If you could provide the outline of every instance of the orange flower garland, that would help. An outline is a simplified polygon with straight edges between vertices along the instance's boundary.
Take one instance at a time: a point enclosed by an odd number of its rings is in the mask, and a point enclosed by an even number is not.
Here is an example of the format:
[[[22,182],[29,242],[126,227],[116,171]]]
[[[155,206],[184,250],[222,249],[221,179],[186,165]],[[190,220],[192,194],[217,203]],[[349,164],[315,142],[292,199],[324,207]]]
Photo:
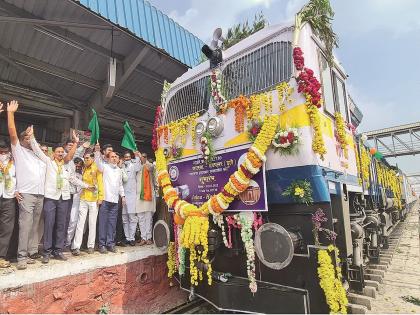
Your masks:
[[[228,108],[232,108],[235,110],[235,130],[240,133],[244,131],[244,124],[245,114],[249,107],[251,103],[251,101],[246,97],[242,95],[241,94],[238,98],[231,100],[228,104]]]

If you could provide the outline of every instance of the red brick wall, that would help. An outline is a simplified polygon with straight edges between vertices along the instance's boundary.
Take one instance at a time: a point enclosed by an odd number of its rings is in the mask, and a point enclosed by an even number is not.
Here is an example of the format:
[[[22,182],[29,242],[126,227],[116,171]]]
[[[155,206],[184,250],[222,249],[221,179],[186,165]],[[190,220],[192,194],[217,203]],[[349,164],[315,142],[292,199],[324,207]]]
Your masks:
[[[166,255],[161,256],[152,256],[142,260],[116,266],[94,270],[86,273],[54,279],[17,288],[6,289],[0,292],[0,313],[97,313],[103,304],[108,304],[111,313],[160,313],[186,301],[186,294],[176,287],[170,287],[167,277]]]

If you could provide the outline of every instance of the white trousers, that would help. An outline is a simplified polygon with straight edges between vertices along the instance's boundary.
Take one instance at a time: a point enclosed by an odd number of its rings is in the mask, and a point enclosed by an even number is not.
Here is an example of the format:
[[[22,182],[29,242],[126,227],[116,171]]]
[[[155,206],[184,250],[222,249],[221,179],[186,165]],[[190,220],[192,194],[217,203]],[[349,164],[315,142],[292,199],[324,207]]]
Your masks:
[[[125,236],[127,241],[133,241],[135,240],[135,236],[138,220],[138,214],[136,213],[124,214],[124,212],[122,215],[122,219],[124,231]]]
[[[69,225],[68,224],[67,236],[65,245],[66,247],[70,246],[74,237],[79,214],[80,194],[75,194],[73,198],[73,202],[70,214]]]
[[[96,201],[91,202],[83,200],[81,200],[80,203],[78,219],[77,223],[76,230],[72,246],[72,249],[80,249],[83,240],[83,236],[86,218],[87,214],[89,214],[89,218],[88,222],[89,226],[89,231],[87,247],[90,248],[94,248],[96,235],[96,224],[98,213],[98,209]]]
[[[139,223],[141,235],[142,240],[151,240],[152,238],[152,234],[153,216],[153,212],[149,211],[145,212],[142,212],[138,214]]]

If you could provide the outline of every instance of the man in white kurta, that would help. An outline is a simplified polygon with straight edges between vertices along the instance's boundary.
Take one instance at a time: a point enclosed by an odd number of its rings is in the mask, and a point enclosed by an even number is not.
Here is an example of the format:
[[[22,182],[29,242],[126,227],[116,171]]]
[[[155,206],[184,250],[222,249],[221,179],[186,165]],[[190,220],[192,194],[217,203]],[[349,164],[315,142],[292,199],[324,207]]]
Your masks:
[[[124,162],[122,167],[125,172],[127,176],[127,180],[123,184],[125,194],[126,198],[126,204],[122,210],[122,219],[124,231],[126,242],[132,246],[136,245],[135,244],[135,236],[138,220],[136,207],[137,191],[137,174],[141,167],[140,160],[137,156],[133,160],[130,152],[126,152],[124,155]]]
[[[142,153],[141,158],[141,163],[140,168],[137,174],[137,181],[138,185],[136,203],[136,211],[140,213],[138,214],[141,237],[140,245],[152,245],[152,237],[153,215],[156,209],[156,196],[154,184],[154,165],[147,161],[147,155],[144,153]],[[145,188],[150,188],[151,198],[143,197],[145,196],[144,192],[149,190]],[[144,175],[148,172],[148,176]],[[148,177],[148,181],[144,179]]]

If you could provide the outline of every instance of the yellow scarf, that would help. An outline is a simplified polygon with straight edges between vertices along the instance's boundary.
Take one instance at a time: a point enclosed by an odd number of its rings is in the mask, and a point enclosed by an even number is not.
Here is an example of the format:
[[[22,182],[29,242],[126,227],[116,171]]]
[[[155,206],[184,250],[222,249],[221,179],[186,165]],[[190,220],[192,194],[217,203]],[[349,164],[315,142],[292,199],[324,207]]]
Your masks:
[[[9,161],[5,167],[1,161],[0,164],[0,182],[5,181],[5,185],[6,189],[10,189],[12,183],[11,178],[9,175],[10,168],[12,167],[13,163],[13,162],[10,158]]]
[[[55,160],[54,161],[56,164],[58,169],[57,172],[57,178],[56,182],[57,186],[57,190],[61,190],[63,186],[63,181],[62,174],[63,170],[64,160],[59,161]]]

